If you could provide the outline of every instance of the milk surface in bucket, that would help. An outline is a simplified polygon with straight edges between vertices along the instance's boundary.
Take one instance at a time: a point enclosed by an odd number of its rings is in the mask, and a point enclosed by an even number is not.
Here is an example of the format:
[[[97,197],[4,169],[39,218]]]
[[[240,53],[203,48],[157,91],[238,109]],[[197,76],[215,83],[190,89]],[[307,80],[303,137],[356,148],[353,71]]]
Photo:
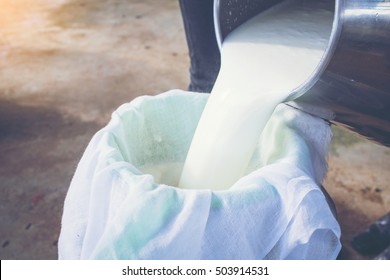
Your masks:
[[[222,190],[227,189],[243,176],[263,129],[275,108],[280,103],[286,101],[294,90],[310,78],[319,63],[327,47],[332,28],[333,12],[319,8],[311,1],[294,0],[283,3],[259,15],[240,26],[230,34],[223,43],[221,53],[221,68],[216,82],[200,120],[191,144],[183,169],[180,180],[179,187],[184,188]],[[278,147],[265,147],[271,149],[278,149]]]

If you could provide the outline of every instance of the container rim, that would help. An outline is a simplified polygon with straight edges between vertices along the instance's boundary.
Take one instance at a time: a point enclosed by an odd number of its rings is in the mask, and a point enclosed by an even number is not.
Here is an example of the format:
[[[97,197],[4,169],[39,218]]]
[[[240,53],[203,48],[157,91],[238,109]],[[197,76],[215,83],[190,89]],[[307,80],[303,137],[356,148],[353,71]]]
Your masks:
[[[342,28],[344,4],[342,0],[335,0],[334,17],[333,16],[332,30],[329,39],[328,44],[325,50],[323,55],[316,68],[308,78],[300,85],[293,90],[288,97],[285,102],[291,101],[299,97],[312,88],[326,70],[334,54],[341,34]],[[223,41],[220,22],[220,0],[214,0],[213,12],[214,16],[214,26],[216,37],[217,42],[220,52],[221,50]]]

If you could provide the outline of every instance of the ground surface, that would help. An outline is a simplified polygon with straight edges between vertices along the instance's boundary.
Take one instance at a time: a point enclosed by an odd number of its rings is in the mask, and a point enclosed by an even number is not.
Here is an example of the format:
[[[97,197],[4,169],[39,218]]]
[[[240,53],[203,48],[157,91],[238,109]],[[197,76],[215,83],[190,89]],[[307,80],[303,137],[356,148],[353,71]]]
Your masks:
[[[91,136],[106,123],[115,108],[139,95],[156,94],[174,88],[186,88],[188,81],[188,55],[177,0],[1,0],[0,5],[0,259],[57,259],[57,242],[64,198],[76,165]],[[342,240],[345,246],[343,258],[356,259],[363,258],[349,247],[349,243],[352,237],[376,219],[390,211],[390,149],[357,138],[336,128],[329,160],[329,174],[324,185],[335,200],[343,233]]]

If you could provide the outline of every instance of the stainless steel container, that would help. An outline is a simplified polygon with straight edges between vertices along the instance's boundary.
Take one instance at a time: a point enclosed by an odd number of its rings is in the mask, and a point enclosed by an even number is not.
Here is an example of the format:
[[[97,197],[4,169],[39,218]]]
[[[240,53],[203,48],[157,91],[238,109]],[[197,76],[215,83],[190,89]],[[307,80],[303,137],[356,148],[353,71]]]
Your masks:
[[[306,93],[288,104],[348,128],[369,139],[390,147],[390,1],[338,0],[309,0],[316,1],[321,5],[330,5],[334,13],[333,29],[329,41],[328,48],[314,75],[309,81],[297,89],[296,96]],[[226,36],[238,26],[250,18],[281,2],[281,0],[214,0],[214,19],[217,38],[220,46]]]

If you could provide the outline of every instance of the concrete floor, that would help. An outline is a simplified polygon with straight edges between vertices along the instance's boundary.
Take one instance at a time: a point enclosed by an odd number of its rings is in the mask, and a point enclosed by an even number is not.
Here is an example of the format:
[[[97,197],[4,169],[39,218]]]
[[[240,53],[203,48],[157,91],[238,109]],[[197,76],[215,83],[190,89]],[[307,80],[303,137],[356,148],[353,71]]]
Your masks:
[[[57,242],[64,198],[74,171],[84,149],[94,133],[108,121],[112,112],[121,104],[131,100],[138,95],[157,94],[173,88],[185,89],[188,83],[188,54],[177,0],[5,0],[0,2],[0,259],[57,259]],[[349,247],[350,239],[371,222],[390,211],[390,173],[390,149],[360,139],[340,129],[336,129],[329,160],[329,172],[325,186],[335,200],[343,233],[342,240],[345,246],[343,257],[349,259],[363,258]]]

